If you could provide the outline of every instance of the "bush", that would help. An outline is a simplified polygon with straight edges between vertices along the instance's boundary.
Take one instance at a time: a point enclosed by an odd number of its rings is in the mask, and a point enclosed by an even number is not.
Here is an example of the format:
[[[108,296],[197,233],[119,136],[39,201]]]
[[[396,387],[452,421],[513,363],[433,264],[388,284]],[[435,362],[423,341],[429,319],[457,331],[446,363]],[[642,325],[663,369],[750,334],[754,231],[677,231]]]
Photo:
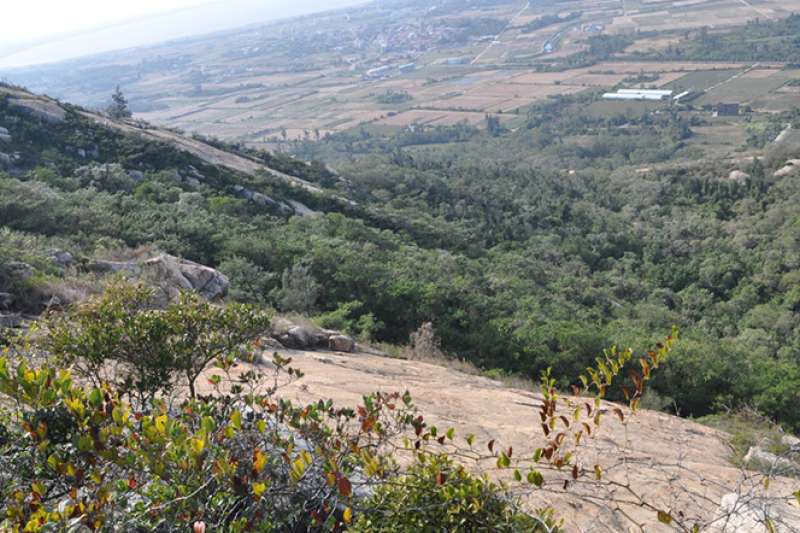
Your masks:
[[[353,520],[353,506],[360,488],[392,471],[392,459],[373,452],[410,420],[413,409],[409,396],[383,395],[367,396],[358,411],[334,408],[328,401],[299,407],[273,397],[274,390],[255,392],[263,376],[254,373],[238,376],[225,396],[221,380],[215,397],[178,403],[177,397],[154,401],[151,414],[142,414],[108,385],[81,387],[68,370],[50,364],[36,369],[22,362],[15,368],[7,357],[0,358],[0,474],[0,530],[17,532],[62,531],[187,531],[191,523],[201,521],[212,531],[339,531]],[[282,371],[290,361],[275,356],[274,365]],[[229,365],[218,374],[231,378]]]
[[[431,456],[429,461],[414,465],[400,480],[380,486],[375,493],[365,504],[364,512],[350,530],[359,533],[414,533],[418,531],[523,532],[543,532],[554,533],[559,531],[549,513],[544,512],[537,517],[522,512],[511,498],[505,495],[500,487],[484,478],[473,476],[445,455]]]
[[[178,301],[159,310],[153,291],[141,285],[116,284],[110,287],[105,294],[82,305],[73,312],[53,319],[45,345],[49,352],[67,362],[75,363],[93,383],[114,382],[114,389],[124,396],[134,394],[141,405],[145,405],[158,394],[170,393],[182,377],[192,397],[196,397],[195,382],[212,361],[231,361],[240,354],[243,346],[270,328],[270,315],[244,305],[217,307],[207,302],[195,293],[183,292]]]

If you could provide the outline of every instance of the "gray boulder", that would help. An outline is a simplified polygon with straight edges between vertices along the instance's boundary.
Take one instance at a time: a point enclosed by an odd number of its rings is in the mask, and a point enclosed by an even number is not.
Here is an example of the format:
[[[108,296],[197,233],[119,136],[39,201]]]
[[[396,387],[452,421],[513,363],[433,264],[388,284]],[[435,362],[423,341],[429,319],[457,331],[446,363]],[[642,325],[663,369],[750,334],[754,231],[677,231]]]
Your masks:
[[[54,251],[50,256],[54,263],[59,266],[63,268],[67,268],[71,266],[74,262],[74,258],[70,252],[64,251]]]
[[[194,290],[209,301],[226,296],[230,285],[228,278],[220,272],[212,268],[166,254],[148,259],[123,262],[96,260],[86,266],[87,271],[103,274],[122,274],[128,277],[137,277],[146,276],[152,281],[171,298],[176,297],[181,290]]]
[[[12,261],[7,264],[8,269],[12,272],[13,275],[24,280],[26,280],[34,276],[35,272],[34,268],[28,264],[23,262],[16,261]]]
[[[6,128],[2,127],[0,127],[0,142],[11,142],[12,138],[9,132]]]
[[[755,446],[750,448],[747,454],[744,458],[744,463],[749,466],[764,468],[780,473],[786,474],[790,474],[800,473],[800,465],[789,459],[777,455],[765,450],[758,446]]]
[[[10,309],[13,304],[14,300],[14,296],[12,294],[4,292],[0,292],[0,310],[6,310]]]
[[[329,337],[328,341],[329,345],[328,346],[330,350],[340,352],[351,353],[355,351],[356,344],[354,340],[348,336],[342,335],[334,335]]]
[[[781,440],[781,442],[784,446],[788,446],[793,452],[800,453],[800,439],[792,435],[784,435]]]
[[[19,328],[22,324],[22,319],[21,315],[17,314],[0,314],[0,327],[7,328]]]
[[[209,301],[226,296],[230,286],[229,279],[222,273],[212,268],[165,254],[156,257],[145,261],[141,264],[145,272],[154,277],[155,281],[169,292],[171,297],[177,294],[180,290],[194,290]]]
[[[310,350],[327,347],[327,342],[328,336],[320,330],[312,327],[304,326],[292,326],[285,334],[281,335],[278,339],[282,344],[289,348],[303,350]]]

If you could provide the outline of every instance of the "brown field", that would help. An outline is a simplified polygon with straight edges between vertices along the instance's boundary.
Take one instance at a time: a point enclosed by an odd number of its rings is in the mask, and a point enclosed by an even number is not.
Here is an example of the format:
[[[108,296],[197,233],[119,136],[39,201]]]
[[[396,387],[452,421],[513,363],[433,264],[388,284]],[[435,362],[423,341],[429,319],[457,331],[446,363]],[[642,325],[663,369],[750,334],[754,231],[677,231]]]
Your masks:
[[[559,72],[537,72],[533,64],[545,56],[552,61],[586,48],[585,24],[599,24],[607,34],[689,29],[708,26],[715,30],[757,18],[770,19],[800,11],[800,0],[573,0],[557,6],[534,1],[528,10],[519,11],[524,2],[494,5],[460,12],[458,16],[495,17],[507,20],[510,27],[492,40],[475,41],[456,47],[433,48],[397,57],[384,55],[343,60],[332,52],[310,55],[309,71],[291,72],[298,64],[271,64],[271,60],[225,64],[221,74],[201,86],[206,93],[192,96],[184,77],[168,72],[143,77],[137,87],[161,95],[156,101],[161,109],[138,114],[142,119],[232,139],[261,143],[274,141],[284,128],[288,138],[303,138],[307,131],[336,132],[367,124],[389,128],[418,124],[447,125],[464,121],[481,127],[487,113],[497,113],[506,121],[525,114],[528,107],[553,96],[625,86],[711,89],[698,104],[737,101],[768,112],[797,106],[797,91],[784,85],[794,74],[781,71],[782,65],[698,62],[608,61],[588,67]],[[552,25],[530,33],[521,33],[521,27],[547,13],[574,11],[584,13],[578,21]],[[635,40],[626,52],[662,49],[684,38],[680,33],[650,34]],[[379,80],[367,79],[363,73],[377,64],[399,64],[414,59],[416,70]],[[613,114],[638,104],[599,102],[592,111]],[[393,104],[380,104],[377,99],[388,91],[407,92],[411,99]],[[659,75],[657,80],[637,84],[624,80],[642,73]],[[558,49],[545,55],[542,46],[557,34],[561,35]],[[453,57],[470,58],[465,64],[450,65],[446,60]]]

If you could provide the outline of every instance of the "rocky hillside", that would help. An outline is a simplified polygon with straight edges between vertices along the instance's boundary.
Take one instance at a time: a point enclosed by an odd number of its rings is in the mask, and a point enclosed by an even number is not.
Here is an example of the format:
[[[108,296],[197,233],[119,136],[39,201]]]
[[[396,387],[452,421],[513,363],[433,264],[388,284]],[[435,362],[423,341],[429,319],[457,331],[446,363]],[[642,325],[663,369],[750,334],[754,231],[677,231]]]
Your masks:
[[[601,482],[582,482],[563,490],[562,483],[570,475],[551,472],[542,489],[523,494],[532,510],[552,504],[566,521],[567,531],[588,533],[642,531],[650,532],[675,531],[661,523],[649,504],[668,508],[670,512],[696,520],[702,531],[720,533],[768,533],[763,517],[770,516],[777,532],[800,532],[800,506],[786,497],[798,487],[798,479],[774,478],[765,491],[763,476],[758,471],[737,469],[731,462],[730,435],[678,417],[646,410],[632,414],[624,408],[624,425],[612,411],[618,406],[607,402],[601,430],[578,450],[579,463],[586,469],[598,464],[607,477]],[[442,428],[456,428],[458,441],[470,434],[476,435],[475,447],[485,451],[488,442],[495,441],[497,449],[512,447],[515,456],[527,457],[546,442],[537,423],[542,396],[536,392],[507,386],[499,382],[434,363],[386,358],[366,353],[318,352],[279,349],[280,354],[293,358],[292,366],[306,374],[303,378],[286,384],[281,395],[302,404],[330,398],[338,405],[356,405],[371,392],[402,392],[408,390],[428,422]],[[493,460],[470,465],[494,475]],[[786,437],[797,448],[800,440]]]

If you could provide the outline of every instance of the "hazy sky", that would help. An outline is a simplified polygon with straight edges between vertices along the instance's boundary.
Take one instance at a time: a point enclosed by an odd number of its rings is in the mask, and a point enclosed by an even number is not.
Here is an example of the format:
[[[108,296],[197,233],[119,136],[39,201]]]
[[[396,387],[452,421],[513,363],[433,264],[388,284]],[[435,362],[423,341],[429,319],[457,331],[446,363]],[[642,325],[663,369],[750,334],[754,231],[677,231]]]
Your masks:
[[[136,0],[130,1],[110,0],[11,0],[3,8],[3,17],[6,22],[0,32],[0,45],[12,45],[55,35],[102,26],[111,23],[144,15],[169,11],[190,6],[209,3],[209,0]]]
[[[2,8],[3,22],[0,31],[0,69],[56,61],[119,49],[154,44],[172,39],[225,30],[281,18],[301,15],[363,3],[367,0],[0,0],[4,4]]]

